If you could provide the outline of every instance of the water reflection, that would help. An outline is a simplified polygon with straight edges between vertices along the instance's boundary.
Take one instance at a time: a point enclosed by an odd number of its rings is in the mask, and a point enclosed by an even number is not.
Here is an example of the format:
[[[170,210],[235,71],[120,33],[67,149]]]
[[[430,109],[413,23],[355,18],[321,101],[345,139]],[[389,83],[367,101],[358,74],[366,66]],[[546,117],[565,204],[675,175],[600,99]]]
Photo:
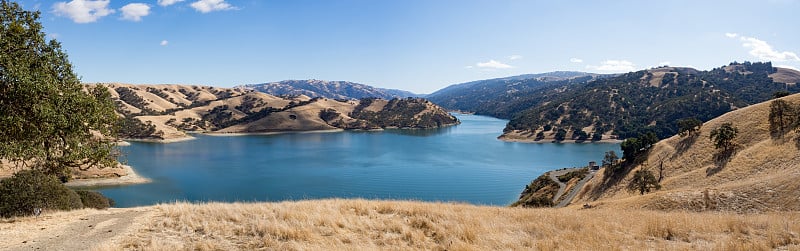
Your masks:
[[[387,129],[383,132],[394,134],[412,136],[426,137],[444,134],[451,132],[455,126],[448,126],[443,128],[421,129]]]

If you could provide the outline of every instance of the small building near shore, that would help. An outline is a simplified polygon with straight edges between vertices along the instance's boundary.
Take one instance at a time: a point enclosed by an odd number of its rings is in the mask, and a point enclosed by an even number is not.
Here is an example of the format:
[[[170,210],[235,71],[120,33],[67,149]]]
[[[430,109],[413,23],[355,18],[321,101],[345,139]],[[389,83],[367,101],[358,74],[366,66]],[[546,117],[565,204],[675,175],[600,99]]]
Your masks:
[[[599,170],[600,167],[599,167],[595,161],[590,161],[588,165],[589,169],[592,170]]]

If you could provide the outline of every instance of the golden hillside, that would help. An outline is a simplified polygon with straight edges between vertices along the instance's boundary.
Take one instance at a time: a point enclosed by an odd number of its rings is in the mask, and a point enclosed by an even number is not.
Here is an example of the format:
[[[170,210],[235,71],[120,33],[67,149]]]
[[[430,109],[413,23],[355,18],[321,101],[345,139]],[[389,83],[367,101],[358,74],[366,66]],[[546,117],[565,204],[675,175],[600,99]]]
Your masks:
[[[604,183],[603,173],[599,172],[584,188],[572,204],[579,205],[587,203],[613,207],[659,209],[663,210],[691,210],[695,211],[712,210],[743,212],[793,211],[800,210],[800,136],[792,130],[781,138],[774,138],[770,135],[769,126],[770,100],[730,112],[703,124],[699,135],[695,137],[682,137],[678,135],[658,142],[648,154],[647,161],[633,169],[619,183]],[[643,168],[650,170],[657,176],[662,165],[663,171],[662,189],[643,196],[625,190],[634,171]],[[740,131],[734,141],[738,145],[734,154],[727,159],[715,148],[709,139],[710,131],[727,122],[731,123]],[[794,105],[800,104],[800,94],[781,98]]]
[[[127,118],[124,128],[126,138],[163,140],[188,138],[187,132],[242,133],[354,129],[376,129],[390,127],[403,127],[426,128],[445,126],[458,123],[457,119],[449,114],[443,109],[423,99],[370,100],[368,104],[358,100],[335,100],[324,98],[310,98],[304,95],[279,97],[242,88],[224,88],[190,85],[139,85],[112,83],[104,83],[117,103],[119,114]]]
[[[800,215],[795,212],[770,213],[757,215],[744,215],[729,213],[663,212],[646,210],[572,209],[535,209],[480,206],[464,204],[330,199],[292,202],[264,203],[218,203],[190,204],[182,203],[135,208],[47,213],[41,216],[0,221],[0,247],[16,250],[48,249],[115,250],[774,250],[797,250],[800,246]]]

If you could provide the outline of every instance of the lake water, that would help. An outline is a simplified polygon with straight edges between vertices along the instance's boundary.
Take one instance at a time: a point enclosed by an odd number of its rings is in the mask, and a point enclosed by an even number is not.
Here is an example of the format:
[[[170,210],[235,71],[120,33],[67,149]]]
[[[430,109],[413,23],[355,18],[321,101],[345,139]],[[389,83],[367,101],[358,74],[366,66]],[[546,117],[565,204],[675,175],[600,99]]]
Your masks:
[[[147,184],[97,189],[116,201],[118,208],[177,201],[273,201],[328,198],[404,199],[431,201],[456,201],[476,204],[507,205],[516,200],[526,184],[546,171],[565,167],[584,166],[590,161],[601,161],[604,152],[619,149],[619,144],[538,144],[502,142],[496,139],[507,121],[484,116],[457,115],[463,124],[452,127],[428,130],[389,130],[373,132],[297,133],[270,135],[228,136],[214,136],[198,135],[196,140],[169,144],[137,143],[122,148],[126,155],[122,158],[141,175],[150,178],[155,182]]]

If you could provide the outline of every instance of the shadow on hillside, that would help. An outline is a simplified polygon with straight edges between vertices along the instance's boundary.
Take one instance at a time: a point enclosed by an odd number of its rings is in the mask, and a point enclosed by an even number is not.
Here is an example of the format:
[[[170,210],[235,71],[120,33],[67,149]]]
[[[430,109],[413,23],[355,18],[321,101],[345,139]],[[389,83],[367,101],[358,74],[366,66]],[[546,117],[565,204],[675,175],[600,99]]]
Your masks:
[[[693,134],[686,137],[682,137],[678,142],[675,147],[675,152],[671,158],[675,158],[681,155],[687,151],[696,141],[699,136],[697,135],[699,134]]]
[[[721,149],[714,154],[713,159],[716,167],[710,168],[706,169],[707,176],[711,176],[717,173],[726,167],[737,151],[737,147],[734,147],[726,149]]]

